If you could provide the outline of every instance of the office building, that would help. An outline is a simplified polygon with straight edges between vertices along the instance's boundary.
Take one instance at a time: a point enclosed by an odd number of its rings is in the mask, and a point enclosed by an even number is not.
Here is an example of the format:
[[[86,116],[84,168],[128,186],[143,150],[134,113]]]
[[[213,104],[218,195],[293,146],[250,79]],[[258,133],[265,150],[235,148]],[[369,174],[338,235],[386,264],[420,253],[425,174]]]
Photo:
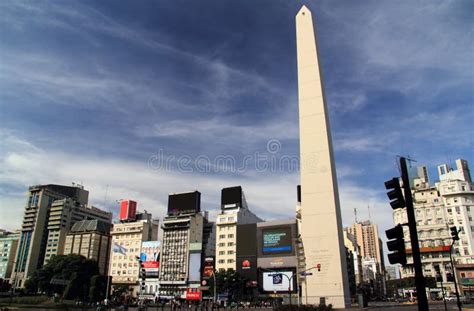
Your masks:
[[[71,198],[63,198],[65,199],[56,200],[51,204],[47,226],[47,242],[44,259],[44,264],[46,264],[53,255],[59,255],[64,253],[64,246],[67,234],[75,223],[82,220],[92,220],[96,219],[111,223],[113,213],[104,211],[95,207],[81,204],[75,201]]]
[[[84,220],[76,222],[72,227],[66,238],[64,245],[64,255],[73,254],[77,254],[96,261],[99,267],[99,272],[103,275],[107,275],[109,252],[111,248],[111,241],[110,232],[112,225],[110,222],[96,219],[94,220]]]
[[[9,232],[5,230],[1,230],[0,233],[0,279],[6,280],[11,282],[11,276],[13,269],[14,261],[19,239],[20,233],[19,231],[15,232]]]
[[[384,273],[384,262],[382,252],[381,241],[379,237],[378,230],[378,226],[375,224],[373,224],[369,221],[362,222],[358,222],[346,228],[346,230],[351,236],[358,245],[360,250],[360,254],[362,258],[367,260],[374,258],[376,265],[376,272],[382,274]]]
[[[169,195],[167,216],[163,219],[162,228],[163,232],[161,258],[159,277],[159,295],[166,297],[185,297],[188,288],[192,288],[196,290],[200,287],[201,273],[201,267],[205,253],[203,245],[208,243],[208,241],[203,241],[204,235],[204,225],[207,221],[200,211],[200,204],[201,194],[197,191],[182,193],[174,193]],[[213,235],[209,232],[207,232],[207,238]]]
[[[237,239],[237,229],[238,225],[249,224],[254,224],[262,220],[249,210],[244,193],[240,186],[221,189],[221,210],[217,217],[216,226],[216,245],[215,249],[216,259],[216,270],[225,270],[232,269],[237,272],[237,253],[236,249]]]
[[[350,300],[341,215],[334,158],[333,154],[329,118],[324,92],[312,15],[307,7],[303,6],[296,16],[296,33],[299,113],[300,139],[301,209],[301,235],[307,267],[313,266],[319,263],[323,267],[318,274],[306,279],[308,294],[307,303],[312,304],[318,304],[322,302],[330,304],[335,308],[343,308],[350,305]]]
[[[158,221],[153,219],[151,214],[146,212],[142,213],[137,213],[134,219],[128,218],[120,223],[114,223],[111,231],[112,245],[112,250],[116,244],[123,252],[110,251],[108,275],[112,276],[112,288],[119,285],[124,285],[129,286],[132,290],[130,294],[137,297],[140,292],[139,283],[139,260],[141,253],[142,243],[145,241],[158,241]]]
[[[454,244],[453,257],[456,266],[474,263],[474,251],[473,247],[474,233],[473,211],[474,207],[474,186],[472,182],[467,161],[460,159],[456,161],[457,170],[452,169],[446,164],[438,166],[438,173],[439,181],[434,184],[430,184],[426,167],[422,166],[417,169],[418,176],[413,179],[411,184],[422,264],[424,276],[436,277],[438,269],[440,273],[438,281],[442,280],[445,288],[450,292],[454,292],[453,273],[450,262],[449,253],[452,240],[449,227],[456,226],[460,231],[459,235],[460,239]],[[406,208],[393,211],[393,219],[395,224],[407,222]],[[405,238],[408,262],[412,263],[410,238],[407,228],[405,230]],[[400,268],[401,278],[415,276],[411,266]]]
[[[398,279],[397,272],[397,267],[393,266],[386,266],[386,279],[389,280],[393,280]]]
[[[58,219],[51,219],[51,234],[48,225],[50,221],[51,207],[55,201],[69,198],[74,206],[83,206],[87,205],[88,199],[88,192],[80,185],[66,186],[50,184],[29,187],[22,226],[17,251],[12,279],[14,280],[13,287],[23,287],[25,280],[31,276],[33,272],[42,267],[45,261],[47,249],[51,255],[52,250],[58,250],[62,247],[60,239],[64,239],[65,233],[73,223],[67,216],[63,223],[62,212],[58,216],[53,212],[53,217]]]

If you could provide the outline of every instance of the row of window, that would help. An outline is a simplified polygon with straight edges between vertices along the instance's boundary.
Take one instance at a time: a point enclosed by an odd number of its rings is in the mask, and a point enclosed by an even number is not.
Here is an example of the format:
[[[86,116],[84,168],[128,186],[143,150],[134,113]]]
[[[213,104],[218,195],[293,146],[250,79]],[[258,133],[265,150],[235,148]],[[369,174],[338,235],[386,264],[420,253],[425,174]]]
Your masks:
[[[226,262],[229,263],[233,263],[236,261],[233,259],[226,259],[228,260],[223,259],[219,259],[218,262],[220,264],[225,264]]]

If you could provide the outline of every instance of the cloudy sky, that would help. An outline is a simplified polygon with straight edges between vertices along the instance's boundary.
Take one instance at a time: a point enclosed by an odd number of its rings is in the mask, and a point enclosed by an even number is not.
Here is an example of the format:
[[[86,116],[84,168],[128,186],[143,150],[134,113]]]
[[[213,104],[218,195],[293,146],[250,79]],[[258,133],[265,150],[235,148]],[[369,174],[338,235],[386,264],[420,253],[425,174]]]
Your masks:
[[[202,194],[202,208],[215,213],[219,206],[220,188],[242,184],[251,209],[265,219],[290,218],[294,213],[299,172],[293,164],[299,153],[295,27],[294,17],[303,3],[312,10],[316,26],[334,145],[344,224],[354,222],[354,208],[358,208],[359,220],[370,218],[384,230],[393,225],[383,186],[384,181],[398,174],[396,155],[407,155],[430,167],[431,180],[436,181],[435,166],[465,157],[473,166],[474,2],[470,1],[250,1],[0,1],[0,228],[20,228],[27,187],[35,184],[56,183],[68,185],[72,182],[82,183],[90,192],[91,204],[117,212],[117,199],[130,198],[139,201],[139,209],[150,211],[157,217],[164,216],[168,193],[198,189]]]

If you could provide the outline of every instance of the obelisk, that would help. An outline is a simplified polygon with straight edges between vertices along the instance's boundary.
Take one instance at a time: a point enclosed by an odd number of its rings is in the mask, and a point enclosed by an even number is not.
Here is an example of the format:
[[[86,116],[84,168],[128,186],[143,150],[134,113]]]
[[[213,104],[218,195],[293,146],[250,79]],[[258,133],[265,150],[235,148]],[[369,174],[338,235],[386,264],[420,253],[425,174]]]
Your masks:
[[[317,46],[311,11],[304,5],[296,16],[297,61],[300,140],[301,207],[301,234],[306,260],[306,268],[321,267],[311,271],[312,275],[306,277],[307,295],[307,304],[318,304],[324,300],[327,305],[331,304],[336,308],[343,308],[348,307],[350,302],[345,249],[343,241],[343,233],[335,166],[331,138],[328,113],[319,64]]]

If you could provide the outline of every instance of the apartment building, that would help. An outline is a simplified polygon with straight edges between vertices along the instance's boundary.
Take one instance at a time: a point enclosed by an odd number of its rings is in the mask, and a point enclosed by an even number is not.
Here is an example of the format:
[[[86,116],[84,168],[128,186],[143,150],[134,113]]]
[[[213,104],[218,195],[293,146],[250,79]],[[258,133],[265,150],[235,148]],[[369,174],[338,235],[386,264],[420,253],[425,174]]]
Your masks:
[[[146,212],[142,213],[137,213],[135,219],[129,219],[120,223],[114,223],[111,231],[112,245],[116,244],[120,246],[124,249],[124,253],[116,252],[111,252],[109,259],[109,274],[112,278],[112,287],[123,285],[129,286],[132,290],[131,294],[136,297],[139,293],[139,263],[137,258],[140,258],[142,242],[147,241],[154,241],[158,240],[158,220],[153,220],[151,214]]]
[[[46,264],[53,255],[64,254],[64,248],[66,237],[69,232],[75,223],[84,220],[101,220],[104,222],[111,223],[112,219],[112,213],[104,211],[95,207],[79,203],[71,198],[65,198],[60,200],[56,200],[51,204],[47,226],[47,242],[44,259],[44,264]]]
[[[102,275],[107,275],[109,253],[111,246],[111,241],[110,232],[112,225],[109,221],[97,220],[84,220],[76,222],[72,227],[66,238],[64,245],[64,255],[73,254],[78,254],[90,259],[94,260],[98,263],[99,271]]]
[[[18,244],[20,233],[19,231],[15,232],[9,232],[5,230],[1,230],[0,233],[0,279],[9,280],[10,282],[11,276],[13,270],[14,260]]]
[[[449,227],[456,226],[460,231],[460,240],[454,244],[453,257],[456,265],[470,264],[474,262],[473,236],[474,226],[473,218],[474,200],[474,189],[467,161],[458,158],[456,162],[457,170],[452,169],[446,164],[438,166],[438,173],[439,181],[434,184],[430,184],[426,167],[422,166],[417,169],[418,175],[413,179],[412,190],[419,243],[424,276],[438,277],[438,281],[442,281],[449,292],[454,292],[453,273],[450,262],[450,247],[452,240]],[[407,223],[406,208],[393,211],[394,224]],[[410,237],[407,228],[404,228],[408,263],[412,263]],[[400,268],[400,274],[402,278],[414,276],[413,268],[409,266]],[[438,269],[441,275],[437,275]]]
[[[236,251],[237,235],[237,226],[245,224],[254,224],[262,221],[261,219],[249,210],[244,193],[241,186],[236,186],[222,189],[221,194],[221,210],[217,217],[216,226],[216,270],[226,270],[230,269],[237,270],[237,255]]]
[[[42,267],[45,261],[46,252],[48,245],[48,240],[52,241],[57,238],[52,244],[58,244],[52,247],[59,247],[59,240],[59,236],[49,236],[48,225],[51,208],[54,201],[69,198],[81,205],[86,205],[88,201],[88,192],[80,185],[67,186],[48,184],[46,185],[38,185],[29,187],[25,206],[25,210],[17,251],[12,277],[14,287],[23,287],[25,280],[31,276],[33,272]],[[65,228],[66,224],[60,222],[60,228]]]

